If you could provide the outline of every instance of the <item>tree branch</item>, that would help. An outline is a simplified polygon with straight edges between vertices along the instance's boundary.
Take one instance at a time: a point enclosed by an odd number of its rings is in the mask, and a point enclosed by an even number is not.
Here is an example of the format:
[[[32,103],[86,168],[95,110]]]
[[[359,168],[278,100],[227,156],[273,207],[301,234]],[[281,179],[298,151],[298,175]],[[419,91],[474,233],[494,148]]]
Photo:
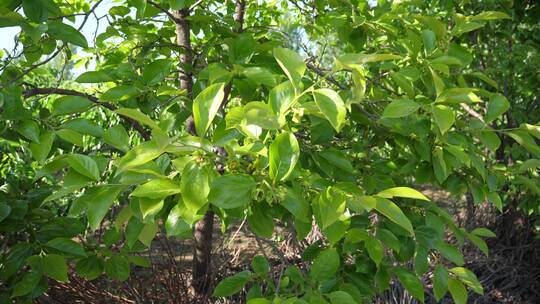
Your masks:
[[[335,85],[342,90],[346,90],[348,88],[347,87],[339,82],[334,78],[332,76],[328,75],[322,70],[314,65],[310,62],[307,62],[306,64],[307,68],[311,70],[320,76],[324,78],[328,81]]]
[[[59,95],[76,96],[84,97],[86,98],[95,104],[101,106],[110,110],[114,111],[118,108],[112,104],[107,102],[101,101],[96,97],[92,95],[77,91],[68,89],[52,88],[45,88],[33,87],[33,88],[24,92],[23,95],[26,99],[27,98],[38,95],[50,95],[55,94]],[[134,129],[138,131],[141,136],[146,140],[150,139],[149,133],[145,130],[143,126],[136,121],[128,117],[119,114],[123,119],[129,122]]]
[[[146,2],[155,7],[164,13],[175,23],[177,23],[181,21],[176,17],[169,11],[157,3],[150,0],[146,0],[148,1]]]

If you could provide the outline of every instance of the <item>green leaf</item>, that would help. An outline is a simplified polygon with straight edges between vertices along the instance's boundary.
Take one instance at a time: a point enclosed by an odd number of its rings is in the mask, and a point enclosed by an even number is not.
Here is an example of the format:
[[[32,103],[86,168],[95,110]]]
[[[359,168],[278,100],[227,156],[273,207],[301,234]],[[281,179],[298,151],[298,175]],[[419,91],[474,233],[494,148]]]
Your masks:
[[[55,100],[53,106],[53,110],[52,115],[64,115],[76,113],[83,112],[90,108],[94,104],[90,100],[84,97],[78,96],[64,96]]]
[[[99,83],[113,81],[113,80],[109,75],[102,71],[87,71],[78,76],[75,81],[79,83]]]
[[[407,187],[393,187],[395,188],[390,188],[382,191],[377,194],[377,196],[385,198],[390,199],[394,197],[399,197],[415,199],[430,201],[429,198],[428,198],[418,191],[414,189]]]
[[[138,217],[131,217],[128,222],[125,229],[125,243],[127,244],[128,248],[132,248],[134,245],[138,240],[139,235],[144,227],[144,223],[139,220]],[[130,204],[130,208],[133,209],[133,200]]]
[[[403,268],[395,268],[394,271],[398,278],[401,283],[410,294],[424,304],[424,290],[423,285],[419,278],[415,275],[409,271]]]
[[[10,206],[3,202],[0,202],[0,223],[5,219],[8,217],[11,212],[12,208]]]
[[[122,116],[128,117],[141,123],[149,126],[153,129],[160,129],[156,122],[153,121],[153,120],[143,113],[136,109],[126,108],[119,108],[115,110],[116,113]]]
[[[103,134],[103,130],[101,127],[94,123],[89,121],[89,120],[82,118],[75,118],[61,125],[61,128],[68,129],[78,132],[78,133],[91,135],[95,137],[99,137]]]
[[[397,72],[392,72],[390,75],[391,79],[405,92],[408,98],[414,98],[416,94],[414,87],[410,81],[404,76],[401,73]]]
[[[496,89],[500,88],[499,87],[498,83],[483,73],[478,71],[470,73],[469,74],[485,82],[491,86]]]
[[[294,87],[297,94],[301,91],[301,81],[304,74],[306,70],[306,65],[303,59],[300,55],[293,51],[288,49],[282,48],[274,48],[273,53],[276,60],[280,66],[287,76]]]
[[[358,303],[350,294],[344,291],[335,291],[331,293],[330,292],[329,296],[331,304],[354,304]]]
[[[293,104],[295,100],[295,94],[294,87],[289,80],[282,83],[276,86],[270,90],[268,99],[268,103],[272,111],[277,114],[282,114],[288,111]]]
[[[161,199],[175,194],[180,193],[180,185],[176,182],[170,179],[166,178],[157,178],[159,179],[154,179],[148,182],[138,186],[135,189],[131,194],[131,196],[138,197],[144,197],[152,199]]]
[[[439,242],[435,244],[434,249],[435,249],[440,252],[442,256],[443,256],[450,261],[460,266],[464,264],[464,260],[463,256],[459,250],[454,246],[450,244],[443,241],[439,241]]]
[[[243,287],[247,284],[251,277],[251,273],[246,270],[224,279],[217,285],[213,292],[213,297],[225,297],[233,295],[241,291]]]
[[[500,94],[496,94],[492,96],[488,105],[487,112],[485,116],[485,121],[487,122],[485,123],[490,122],[498,117],[504,113],[510,108],[510,104],[506,98],[502,95]]]
[[[252,33],[246,31],[229,40],[228,38],[229,52],[229,62],[235,64],[247,64],[251,59],[254,53],[257,42],[255,40]]]
[[[501,144],[501,141],[499,137],[494,131],[489,130],[485,129],[478,133],[478,137],[481,142],[490,150],[494,152],[498,149]]]
[[[377,231],[376,237],[384,243],[384,245],[399,253],[401,246],[401,244],[399,240],[392,232],[388,230],[383,228],[378,228]]]
[[[67,157],[67,161],[70,167],[79,173],[94,180],[100,180],[100,174],[98,166],[95,160],[88,156],[79,154],[72,154]]]
[[[77,274],[86,280],[93,280],[97,278],[101,275],[103,271],[103,267],[102,262],[95,254],[86,258],[82,259],[77,262],[76,267]]]
[[[281,200],[278,202],[284,207],[297,219],[303,222],[311,222],[310,213],[310,208],[309,203],[305,200],[303,196],[295,190],[287,187],[280,191],[282,195]]]
[[[459,36],[464,33],[470,32],[478,29],[484,27],[485,24],[484,23],[472,22],[465,22],[467,23],[460,24],[453,28],[452,33],[453,31],[454,36]]]
[[[118,254],[114,254],[111,258],[105,261],[105,271],[108,276],[113,279],[124,281],[128,279],[130,274],[130,269],[129,260],[123,255]]]
[[[224,97],[224,91],[225,83],[216,83],[206,88],[197,96],[193,102],[193,106],[192,108],[196,131],[199,136],[204,136],[207,130],[211,124],[220,107]]]
[[[138,201],[138,208],[139,206],[140,215],[142,216],[142,220],[145,220],[148,216],[153,215],[154,215],[160,211],[163,207],[164,206],[164,202],[162,198],[156,198],[140,197]]]
[[[434,105],[432,110],[434,119],[440,131],[443,135],[451,128],[455,121],[455,113],[453,109],[447,106],[443,105]]]
[[[319,89],[313,91],[313,96],[316,104],[319,110],[330,123],[334,128],[338,133],[345,122],[346,114],[346,110],[345,105],[341,97],[334,91],[330,89]]]
[[[183,202],[187,207],[197,211],[206,205],[208,201],[208,195],[210,191],[210,173],[207,166],[202,166],[194,162],[185,167],[182,173],[182,177],[180,183],[180,188],[182,195]]]
[[[447,89],[438,96],[436,100],[436,103],[461,104],[459,103],[474,103],[481,102],[481,99],[474,93],[479,90],[472,88],[451,88]]]
[[[396,55],[392,54],[352,54],[348,53],[350,54],[345,54],[336,59],[336,68],[339,69],[346,68],[351,69],[355,68],[355,66],[359,65],[363,65],[369,63],[401,59],[401,56]]]
[[[444,157],[444,152],[442,148],[440,147],[436,147],[434,152],[433,153],[432,159],[433,167],[436,179],[441,184],[445,181],[449,174],[447,168],[446,163]]]
[[[68,238],[63,237],[59,237],[51,240],[46,243],[46,246],[68,254],[78,257],[85,257],[87,256],[82,245]]]
[[[33,156],[40,164],[44,164],[51,150],[54,139],[54,133],[50,132],[45,132],[40,135],[39,139],[39,143],[33,142],[29,144],[29,148],[31,151]]]
[[[486,228],[482,228],[482,227],[480,228],[475,228],[475,229],[471,231],[471,233],[476,235],[489,238],[493,238],[497,235],[490,230]]]
[[[319,152],[319,156],[320,156],[326,160],[333,166],[348,173],[355,173],[354,167],[347,157],[343,152],[339,150],[334,148],[331,148],[326,150]]]
[[[159,59],[149,64],[144,68],[142,76],[143,81],[149,86],[151,86],[163,82],[170,72],[172,67],[172,62],[167,59]]]
[[[374,261],[376,265],[379,265],[382,261],[384,254],[384,249],[380,241],[377,239],[373,237],[368,237],[365,241],[365,246],[367,250],[369,257]]]
[[[467,17],[470,20],[483,20],[485,21],[503,19],[511,19],[511,17],[505,13],[497,11],[485,11],[476,15]]]
[[[171,210],[167,218],[165,225],[167,236],[175,236],[182,235],[186,233],[191,233],[191,227],[181,216],[182,213],[180,209],[182,207],[177,203]]]
[[[112,101],[123,100],[136,95],[139,94],[139,90],[135,87],[131,85],[118,85],[108,90],[102,94],[101,93],[100,99],[104,101]]]
[[[251,176],[242,174],[237,175],[231,174],[219,176],[212,182],[210,191],[208,197],[208,201],[215,206],[225,209],[229,209],[247,206],[251,200],[251,193],[254,189],[256,185],[255,181]]]
[[[449,152],[460,162],[466,165],[466,166],[470,166],[470,162],[471,162],[469,155],[465,152],[463,148],[459,146],[455,146],[450,144],[447,144],[444,148],[445,150]]]
[[[273,233],[274,227],[274,222],[272,217],[268,211],[268,206],[263,203],[259,202],[251,205],[251,212],[247,218],[248,224],[250,228],[257,236],[267,238],[271,238]]]
[[[309,275],[311,279],[318,282],[322,282],[335,277],[338,270],[340,266],[340,256],[335,248],[329,248],[320,252],[314,261],[309,272]]]
[[[168,3],[169,1],[170,8],[174,10],[178,10],[182,9],[186,7],[186,0],[169,0]]]
[[[263,275],[266,274],[270,270],[270,266],[267,259],[263,256],[259,255],[254,257],[251,263],[251,266],[255,274]]]
[[[250,298],[247,300],[247,304],[273,304],[273,302],[267,299],[263,298]]]
[[[67,265],[63,256],[55,254],[49,254],[41,258],[41,266],[44,273],[48,276],[58,281],[64,282],[68,282],[68,269]]]
[[[152,241],[159,229],[157,224],[155,223],[146,223],[138,236],[138,240],[147,247],[150,247]]]
[[[501,212],[502,212],[503,206],[502,200],[497,192],[489,192],[487,196],[488,201],[492,204]]]
[[[451,269],[450,268],[450,272],[454,273],[459,279],[461,281],[467,285],[475,292],[481,295],[485,294],[484,293],[483,287],[477,278],[475,274],[468,269],[461,267],[455,267]]]
[[[272,88],[276,86],[276,79],[273,73],[268,69],[260,67],[248,67],[244,69],[243,68],[242,72],[245,77],[250,80],[253,81],[258,84],[262,84],[268,87]]]
[[[284,132],[277,136],[270,146],[269,153],[269,176],[274,181],[284,181],[291,174],[298,160],[300,153],[298,142],[293,134],[289,132]]]
[[[435,298],[437,302],[441,300],[444,296],[446,293],[448,289],[448,273],[444,267],[444,266],[438,264],[435,269],[434,271],[433,282],[433,290]]]
[[[486,242],[476,235],[463,231],[464,235],[483,253],[487,256],[489,256],[489,250],[487,245]]]
[[[385,198],[380,197],[376,197],[376,203],[374,209],[381,213],[389,219],[403,228],[407,231],[412,235],[414,235],[414,231],[412,225],[410,221],[396,204],[389,200]]]
[[[435,50],[436,46],[436,36],[434,32],[430,30],[427,29],[422,31],[422,38],[426,54],[430,54]]]
[[[448,290],[449,290],[453,300],[455,304],[467,304],[467,297],[468,299],[467,291],[465,287],[461,282],[456,279],[452,278],[448,278]]]
[[[129,140],[129,136],[125,129],[122,125],[116,125],[107,129],[103,134],[103,141],[108,144],[120,150],[125,152],[130,149]]]
[[[358,213],[363,213],[364,211],[368,212],[375,208],[376,202],[376,198],[373,196],[369,196],[361,195],[347,201],[347,207]]]
[[[540,126],[538,125],[533,125],[525,123],[521,123],[523,124],[520,124],[520,129],[526,130],[529,134],[537,138],[538,139],[540,139]]]
[[[85,194],[88,205],[87,213],[89,225],[92,230],[96,230],[112,205],[114,201],[118,195],[124,188],[123,186],[98,186],[89,190],[87,194]]]
[[[121,158],[117,162],[118,172],[117,174],[132,168],[145,164],[154,159],[160,156],[165,150],[166,146],[159,145],[156,141],[153,140],[151,141],[144,142],[128,152]]]
[[[384,112],[383,110],[382,118],[398,118],[407,116],[412,114],[420,108],[420,104],[408,99],[397,100],[393,101],[385,107]]]
[[[26,295],[33,291],[38,284],[42,277],[41,272],[35,271],[31,271],[24,274],[20,281],[17,282],[12,288],[12,292],[11,297],[17,297]]]
[[[47,32],[52,38],[73,44],[79,46],[83,48],[88,48],[88,44],[86,39],[83,34],[76,29],[71,26],[58,21],[47,22],[48,29]]]
[[[325,229],[331,225],[338,220],[338,218],[344,214],[346,205],[346,197],[342,194],[333,189],[334,188],[329,187],[317,197],[316,197],[312,203],[314,213],[318,223],[321,229]]]
[[[31,120],[25,120],[15,126],[15,130],[20,134],[26,138],[36,143],[39,143],[40,139],[39,140],[40,132],[39,126],[35,121]]]
[[[2,7],[1,9],[0,7],[0,28],[18,26],[25,24],[27,22],[24,17],[20,14],[14,11],[12,11],[6,8]]]
[[[527,150],[531,153],[535,155],[536,157],[540,157],[540,148],[536,143],[533,137],[530,136],[527,132],[528,131],[520,130],[515,130],[506,133]]]
[[[437,38],[441,39],[445,37],[447,33],[447,29],[446,25],[447,24],[440,21],[436,18],[432,16],[415,15],[415,17],[425,24],[436,34]]]
[[[251,125],[255,125],[265,129],[275,130],[280,128],[280,124],[278,120],[278,116],[273,113],[268,105],[264,103],[260,102],[248,102],[243,108],[243,119],[242,124],[248,127]]]
[[[423,246],[416,246],[416,252],[414,258],[414,269],[416,274],[418,275],[422,275],[426,273],[429,269],[429,262],[428,255],[429,253],[427,248]]]
[[[75,131],[68,129],[62,129],[55,131],[55,134],[61,138],[61,139],[78,146],[84,146],[83,135]]]

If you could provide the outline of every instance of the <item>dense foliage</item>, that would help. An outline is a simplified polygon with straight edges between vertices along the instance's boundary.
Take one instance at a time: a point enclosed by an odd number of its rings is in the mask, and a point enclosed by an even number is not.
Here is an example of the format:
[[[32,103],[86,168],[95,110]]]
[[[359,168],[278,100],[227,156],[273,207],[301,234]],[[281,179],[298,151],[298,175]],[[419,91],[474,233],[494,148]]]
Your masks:
[[[448,293],[456,303],[467,303],[467,289],[482,295],[483,289],[475,275],[465,267],[460,248],[468,241],[488,255],[485,239],[495,235],[486,228],[456,226],[450,214],[414,188],[424,184],[444,189],[456,196],[469,194],[476,204],[487,200],[500,211],[511,197],[521,194],[518,208],[530,216],[538,215],[540,139],[537,104],[517,96],[534,96],[534,82],[521,84],[517,92],[508,92],[508,77],[520,71],[524,81],[538,77],[538,43],[520,45],[516,56],[537,57],[531,66],[509,68],[491,60],[490,52],[507,52],[505,40],[513,35],[516,13],[510,1],[471,3],[464,1],[365,1],[359,0],[259,1],[128,0],[115,2],[106,15],[107,29],[94,37],[84,36],[80,31],[102,1],[2,0],[0,11],[0,27],[20,27],[15,54],[2,54],[0,83],[0,232],[0,301],[29,301],[47,291],[48,278],[66,282],[71,265],[82,279],[92,280],[104,274],[113,279],[127,280],[132,265],[145,266],[150,262],[138,254],[148,249],[157,233],[163,230],[168,237],[189,238],[216,214],[224,231],[243,219],[258,237],[271,238],[278,223],[301,240],[316,229],[325,237],[307,247],[302,257],[304,267],[290,266],[274,280],[267,260],[256,256],[250,268],[224,280],[211,291],[215,297],[232,296],[248,286],[247,303],[363,303],[386,290],[395,277],[414,298],[423,302],[427,294],[439,301]],[[86,70],[74,79],[64,70],[69,64]],[[538,42],[538,26],[521,32]],[[427,271],[434,271],[431,279],[421,280]],[[207,280],[194,270],[195,281]],[[47,64],[59,58],[55,68]],[[196,242],[211,241],[211,235]]]

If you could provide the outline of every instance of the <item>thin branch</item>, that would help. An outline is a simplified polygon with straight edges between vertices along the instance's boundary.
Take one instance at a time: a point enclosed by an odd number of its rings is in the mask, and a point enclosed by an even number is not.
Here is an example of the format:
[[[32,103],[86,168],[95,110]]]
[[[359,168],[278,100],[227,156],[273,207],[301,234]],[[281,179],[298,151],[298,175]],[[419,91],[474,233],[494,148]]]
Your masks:
[[[112,104],[107,102],[101,101],[96,97],[92,95],[77,91],[68,89],[52,88],[41,88],[33,86],[33,88],[24,92],[23,95],[26,99],[27,98],[38,95],[49,95],[54,94],[61,95],[78,96],[86,98],[95,104],[106,108],[112,111],[114,111],[118,108]],[[121,116],[132,125],[133,128],[138,131],[141,136],[146,140],[150,139],[149,133],[136,121],[124,115],[119,115]]]
[[[146,2],[155,7],[164,13],[175,23],[179,23],[180,21],[180,19],[173,15],[171,12],[164,8],[156,2],[149,0]]]
[[[204,0],[199,0],[197,1],[192,5],[189,7],[189,11],[193,11],[197,6],[201,4]]]
[[[335,85],[342,90],[346,90],[348,88],[347,87],[339,82],[334,78],[330,75],[328,75],[322,70],[314,65],[310,62],[307,62],[306,64],[307,68],[311,70],[328,81]]]
[[[480,121],[484,123],[485,122],[483,116],[470,107],[466,104],[465,103],[461,103],[462,108],[468,113],[472,116],[480,120]]]
[[[56,57],[67,45],[67,43],[63,43],[62,46],[57,49],[53,54],[43,61],[32,65],[21,73],[21,74],[14,79],[4,84],[0,88],[3,88],[14,83],[25,76],[38,67],[46,64]],[[85,16],[81,24],[78,28],[79,32],[84,26],[88,20],[89,16],[96,10],[98,6],[103,0],[98,0],[94,5],[86,14],[85,12]]]
[[[94,5],[86,14],[85,12],[85,16],[81,24],[78,29],[79,32],[82,28],[83,28],[87,21],[91,13],[92,14],[94,12],[101,3],[104,0],[98,0]]]

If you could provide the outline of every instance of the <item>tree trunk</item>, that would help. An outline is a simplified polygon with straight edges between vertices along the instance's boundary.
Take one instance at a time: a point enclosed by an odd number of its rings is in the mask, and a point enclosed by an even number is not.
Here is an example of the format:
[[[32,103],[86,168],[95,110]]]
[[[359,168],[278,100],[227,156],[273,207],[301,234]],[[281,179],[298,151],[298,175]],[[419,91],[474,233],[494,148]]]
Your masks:
[[[194,231],[194,246],[192,272],[192,287],[197,295],[206,295],[209,289],[211,280],[211,258],[213,234],[214,214],[212,211],[208,211],[203,218],[196,223]]]
[[[194,233],[194,245],[192,271],[192,284],[193,290],[196,296],[203,296],[208,293],[211,281],[211,260],[213,233],[214,214],[210,209],[202,219],[195,224]],[[180,75],[180,89],[185,89],[189,97],[193,98],[192,90],[193,84],[192,71],[193,57],[190,38],[190,24],[188,19],[189,13],[188,8],[174,12],[176,26],[177,44],[183,48],[184,53],[180,55],[180,59],[182,75]],[[245,0],[238,0],[236,4],[234,20],[238,23],[235,32],[241,32],[245,13]],[[193,118],[191,115],[186,121],[186,127],[189,133],[196,136]],[[230,90],[230,85],[228,85],[228,89],[225,95],[222,107],[226,104]]]
[[[202,219],[196,223],[194,230],[194,245],[192,267],[192,285],[194,293],[199,296],[207,294],[210,285],[212,244],[214,215],[213,211],[208,211]],[[189,9],[184,9],[175,12],[177,41],[178,45],[182,47],[184,52],[180,56],[180,69],[182,73],[180,76],[180,89],[185,89],[189,97],[192,98],[192,92],[193,82],[191,69],[193,58],[190,38],[190,24],[188,19],[189,13]],[[189,117],[186,121],[186,128],[190,134],[196,135],[194,125],[193,117]]]

